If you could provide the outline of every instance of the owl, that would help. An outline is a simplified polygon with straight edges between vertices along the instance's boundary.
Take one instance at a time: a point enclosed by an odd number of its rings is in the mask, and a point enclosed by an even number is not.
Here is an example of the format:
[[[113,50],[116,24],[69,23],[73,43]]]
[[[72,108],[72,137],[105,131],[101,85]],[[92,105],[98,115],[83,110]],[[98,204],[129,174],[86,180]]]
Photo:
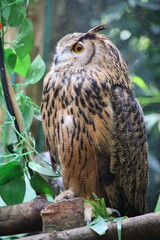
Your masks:
[[[106,36],[99,33],[99,31],[106,29],[108,25],[101,25],[91,29],[85,33],[75,33],[66,35],[58,42],[54,59],[51,69],[45,78],[43,87],[41,111],[42,117],[42,122],[46,143],[51,154],[52,166],[54,170],[59,162],[65,191],[58,196],[57,199],[79,197],[89,200],[93,198],[93,192],[100,198],[104,198],[107,206],[118,210],[122,215],[133,216],[145,213],[146,208],[147,176],[148,168],[146,135],[143,113],[141,108],[133,93],[132,86],[127,67],[118,49]]]

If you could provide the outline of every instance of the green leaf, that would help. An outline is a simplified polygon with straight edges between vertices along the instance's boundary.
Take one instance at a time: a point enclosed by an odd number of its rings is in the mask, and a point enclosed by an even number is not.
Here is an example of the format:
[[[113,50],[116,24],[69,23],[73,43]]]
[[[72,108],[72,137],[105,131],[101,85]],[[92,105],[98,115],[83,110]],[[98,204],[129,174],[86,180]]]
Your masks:
[[[29,84],[34,84],[40,80],[43,76],[45,72],[45,64],[41,57],[38,54],[37,56],[32,63],[27,73],[25,81]]]
[[[32,161],[33,162],[29,162],[29,166],[32,170],[44,175],[55,177],[59,177],[60,175],[54,172],[53,171],[51,167],[47,166],[47,164],[45,165],[44,166]]]
[[[117,223],[118,239],[119,240],[121,240],[121,236],[122,224],[122,220],[127,218],[129,217],[126,216],[122,217],[113,219],[113,222]]]
[[[10,13],[8,19],[6,19],[7,22],[9,26],[14,27],[19,26],[22,22],[26,15],[26,9],[24,5],[23,1],[15,1],[14,4],[10,4]]]
[[[103,218],[99,216],[98,218],[97,218],[88,225],[87,226],[92,230],[98,234],[100,235],[104,235],[106,232],[108,228],[106,223],[104,219]]]
[[[139,97],[137,98],[141,105],[144,106],[155,103],[160,103],[160,96],[156,96],[152,97]]]
[[[102,211],[102,217],[104,218],[108,218],[109,216],[107,212],[106,204],[105,203],[105,199],[103,198],[101,199],[100,199]]]
[[[90,200],[84,200],[89,203],[93,206],[93,212],[95,217],[98,218],[96,217],[101,216],[103,218],[107,218],[109,217],[107,211],[105,202],[104,198],[100,199],[93,193],[94,201]]]
[[[0,185],[3,185],[9,182],[10,181],[17,175],[21,172],[21,165],[20,167],[19,162],[13,161],[11,162],[10,162],[0,167]]]
[[[28,54],[22,59],[18,56],[13,48],[7,48],[9,49],[5,49],[4,53],[6,66],[9,73],[10,75],[13,70],[19,74],[25,77],[30,66],[30,55]]]
[[[14,69],[14,68],[16,64],[17,59],[17,55],[14,53],[13,53],[9,55],[8,58],[8,63],[11,68]]]
[[[8,49],[4,49],[4,58],[7,69],[9,74],[11,74],[13,70],[13,69],[10,65],[8,61],[9,56],[16,53],[14,51],[12,48],[6,48]]]
[[[118,222],[117,220],[117,226],[118,236],[118,240],[121,240],[121,236],[122,224],[122,219],[123,221],[122,217]]]
[[[25,101],[21,103],[20,107],[21,113],[22,113],[24,122],[25,130],[28,130],[30,127],[31,126],[34,114],[34,108],[30,106],[27,105]]]
[[[1,0],[2,12],[2,19],[1,20],[4,26],[6,26],[8,21],[9,15],[10,17],[11,8],[8,1],[7,0],[3,0],[2,2]]]
[[[22,175],[18,175],[9,182],[8,183],[1,186],[0,187],[0,193],[1,197],[6,204],[9,205],[18,204],[23,202],[24,197],[26,189],[25,181],[24,180],[24,176]]]
[[[137,76],[132,76],[131,78],[132,82],[142,89],[145,90],[150,90],[150,89],[146,84],[143,79]]]
[[[26,55],[30,53],[30,52],[33,48],[33,26],[31,20],[26,18],[21,25],[20,29],[19,30],[19,34],[17,38],[16,44],[16,48],[15,50],[19,58],[23,59]]]
[[[30,183],[32,187],[36,192],[36,193],[41,194],[48,194],[52,196],[54,196],[53,192],[51,188],[48,183],[43,179],[45,178],[42,178],[39,174],[35,173],[35,175],[31,177],[30,182]]]
[[[91,200],[85,200],[85,202],[90,203],[93,207],[93,213],[95,218],[98,218],[98,216],[101,216],[101,212],[99,210],[99,206],[98,208],[97,203]]]
[[[28,54],[22,59],[18,57],[17,56],[17,61],[15,67],[14,66],[14,71],[21,75],[25,77],[30,66],[30,55]]]
[[[157,202],[156,207],[154,211],[155,212],[159,212],[160,210],[160,194]]]

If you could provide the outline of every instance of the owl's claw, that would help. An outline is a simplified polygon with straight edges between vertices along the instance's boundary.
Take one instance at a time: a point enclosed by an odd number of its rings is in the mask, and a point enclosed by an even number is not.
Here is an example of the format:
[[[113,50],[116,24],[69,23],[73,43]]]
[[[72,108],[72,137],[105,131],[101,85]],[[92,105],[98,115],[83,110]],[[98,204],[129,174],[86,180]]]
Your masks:
[[[107,212],[109,216],[109,217],[113,217],[118,218],[116,217],[121,217],[121,215],[119,211],[113,208],[106,208]]]
[[[93,211],[93,206],[89,203],[84,202],[84,215],[86,224],[89,224],[92,220],[93,216],[94,218]]]
[[[64,199],[71,199],[75,197],[75,196],[74,192],[70,189],[69,189],[65,191],[60,194],[55,198],[55,202],[58,202]]]

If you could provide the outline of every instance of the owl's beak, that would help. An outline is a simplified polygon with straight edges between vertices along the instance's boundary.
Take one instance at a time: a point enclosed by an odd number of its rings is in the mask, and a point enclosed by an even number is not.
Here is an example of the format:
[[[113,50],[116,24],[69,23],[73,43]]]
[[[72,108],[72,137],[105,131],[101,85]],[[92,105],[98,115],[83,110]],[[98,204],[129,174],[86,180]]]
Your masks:
[[[57,66],[59,64],[63,64],[67,62],[70,58],[70,55],[67,53],[64,53],[60,54],[59,55],[57,54],[55,55],[54,60],[55,66]]]
[[[55,55],[54,60],[55,65],[59,64],[58,63],[58,57],[59,56]]]

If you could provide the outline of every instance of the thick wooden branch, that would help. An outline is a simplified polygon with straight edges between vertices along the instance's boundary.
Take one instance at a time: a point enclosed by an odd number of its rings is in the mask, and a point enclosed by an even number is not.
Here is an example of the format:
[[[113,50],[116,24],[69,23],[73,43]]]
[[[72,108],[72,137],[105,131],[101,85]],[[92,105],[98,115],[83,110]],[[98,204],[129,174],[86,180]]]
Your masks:
[[[155,237],[160,237],[160,212],[156,213],[152,213],[132,218],[130,218],[123,220],[122,229],[122,239],[125,240],[136,240],[134,239],[143,240],[148,240]],[[21,240],[31,240],[29,239],[36,240],[44,239],[47,240],[75,240],[79,239],[84,240],[94,240],[98,239],[105,240],[105,239],[110,240],[116,240],[118,239],[117,230],[117,224],[112,222],[108,222],[110,223],[107,223],[108,227],[108,231],[105,235],[100,237],[86,226],[84,227],[67,230],[58,232],[42,234],[30,237],[21,238]]]
[[[136,240],[134,239],[143,240],[148,240],[154,237],[160,237],[160,212],[158,213],[152,213],[132,218],[124,219],[122,225],[122,239],[125,240]],[[84,227],[69,230],[60,232],[54,233],[50,239],[54,239],[59,240],[57,239],[66,240],[74,240],[78,239],[85,240],[105,239],[110,240],[114,240],[118,239],[117,228],[117,224],[112,222],[108,222],[110,223],[107,223],[108,228],[107,232],[104,236],[100,237],[86,226]]]
[[[107,222],[108,230],[105,236],[100,237],[86,226],[83,226],[83,220],[80,224],[80,218],[83,217],[83,202],[80,198],[54,204],[47,201],[41,198],[36,198],[30,202],[17,205],[2,207],[0,209],[0,235],[7,235],[21,233],[25,232],[42,231],[42,227],[41,210],[43,215],[47,215],[47,220],[43,219],[43,229],[48,232],[38,235],[22,238],[22,240],[38,240],[42,239],[55,240],[73,240],[77,239],[86,240],[94,240],[99,239],[116,240],[118,239],[117,228],[117,224],[113,222]],[[124,219],[122,223],[122,239],[125,240],[136,240],[134,239],[143,240],[147,240],[153,237],[160,237],[160,212],[156,213],[152,213],[132,218]],[[75,211],[77,211],[76,217],[73,216]],[[64,227],[63,229],[59,228],[60,226]],[[66,228],[73,228],[66,230]]]
[[[0,236],[29,232],[36,231],[41,231],[42,229],[42,220],[40,214],[41,210],[46,207],[50,203],[44,199],[43,199],[39,197],[36,198],[30,202],[14,205],[2,207],[0,209]]]
[[[74,198],[72,199],[64,200],[60,202],[56,203],[52,203],[50,204],[41,211],[43,226],[43,232],[49,232],[65,230],[85,226],[84,213],[84,202],[82,198]]]

